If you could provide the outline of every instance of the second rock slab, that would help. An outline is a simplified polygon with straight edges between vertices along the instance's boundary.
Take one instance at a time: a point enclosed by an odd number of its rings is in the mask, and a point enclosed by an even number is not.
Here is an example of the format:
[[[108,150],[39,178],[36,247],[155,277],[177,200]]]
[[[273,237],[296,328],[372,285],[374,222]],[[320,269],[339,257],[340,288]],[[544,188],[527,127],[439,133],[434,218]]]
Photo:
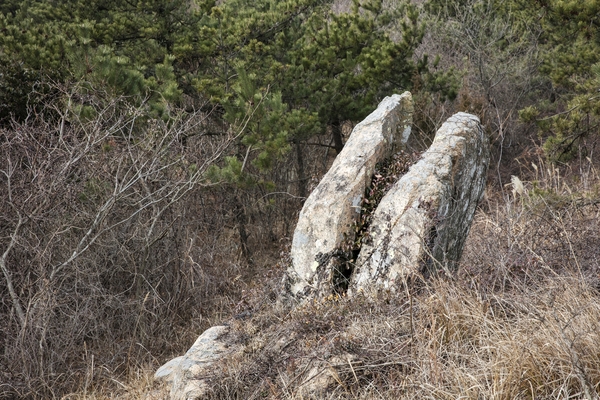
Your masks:
[[[170,400],[189,400],[202,398],[206,393],[209,388],[208,381],[211,375],[211,371],[214,364],[234,351],[224,339],[231,328],[223,325],[211,327],[201,334],[185,355],[172,359],[157,370],[154,377],[158,381],[166,382],[171,385],[170,396]]]
[[[442,270],[453,270],[459,261],[477,205],[484,192],[489,156],[488,141],[478,118],[468,113],[457,113],[447,120],[438,131],[431,146],[422,156],[382,199],[374,214],[368,231],[369,237],[362,246],[350,284],[350,292],[381,290],[393,290],[411,274],[423,272],[427,275]]]

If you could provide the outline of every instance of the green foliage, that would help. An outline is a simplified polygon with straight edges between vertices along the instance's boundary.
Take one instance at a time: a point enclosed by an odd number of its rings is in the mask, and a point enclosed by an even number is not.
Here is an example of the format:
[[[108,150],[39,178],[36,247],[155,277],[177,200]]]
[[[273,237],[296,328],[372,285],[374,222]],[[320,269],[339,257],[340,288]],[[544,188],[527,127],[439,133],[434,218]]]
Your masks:
[[[385,95],[409,89],[420,74],[439,91],[449,79],[442,75],[427,74],[427,61],[414,62],[414,50],[424,35],[425,27],[419,20],[419,9],[406,0],[387,7],[382,0],[354,0],[350,12],[338,14],[331,11],[331,1],[313,0],[229,0],[218,5],[213,0],[143,0],[132,3],[113,0],[74,0],[67,3],[32,0],[21,2],[12,0],[0,6],[0,66],[7,72],[0,77],[0,100],[7,100],[0,119],[13,115],[24,117],[28,107],[37,106],[32,91],[44,76],[59,82],[85,82],[114,96],[126,95],[135,106],[146,105],[149,117],[170,118],[171,105],[179,103],[184,94],[195,104],[218,109],[216,115],[230,126],[229,131],[239,133],[238,150],[242,174],[251,166],[259,173],[269,170],[275,161],[288,151],[292,142],[301,143],[316,135],[337,129],[343,121],[358,121],[364,118]],[[94,113],[82,99],[81,116]]]
[[[411,88],[414,76],[426,69],[412,61],[413,51],[424,35],[424,26],[419,22],[417,7],[401,1],[394,9],[384,8],[381,0],[355,1],[351,13],[333,14],[329,2],[307,0],[273,1],[232,0],[212,9],[209,21],[203,24],[203,29],[214,38],[211,59],[194,73],[192,81],[195,88],[224,109],[224,119],[238,131],[243,131],[239,156],[246,173],[249,155],[257,171],[267,171],[289,148],[290,141],[300,143],[347,120],[358,121],[366,116],[383,96]],[[401,39],[392,41],[390,33],[396,33]]]
[[[11,1],[0,8],[0,68],[4,72],[0,77],[0,100],[4,100],[5,108],[0,111],[0,119],[11,115],[24,116],[28,104],[35,107],[37,102],[30,95],[34,89],[38,90],[40,80],[47,78],[54,82],[63,82],[85,80],[94,84],[104,86],[116,95],[131,96],[136,103],[147,102],[157,115],[164,114],[167,108],[165,102],[177,101],[181,93],[174,65],[176,54],[183,58],[186,50],[180,44],[189,39],[199,15],[187,11],[188,2],[183,0],[168,1],[160,0],[139,1],[133,4],[108,0],[49,2],[38,0],[30,0],[21,2]]]
[[[575,1],[571,0],[549,0],[544,2],[540,22],[544,30],[543,62],[539,71],[552,81],[552,99],[548,102],[540,102],[535,109],[539,117],[536,121],[544,141],[544,149],[551,159],[567,161],[586,148],[578,148],[583,144],[582,139],[600,133],[600,97],[598,93],[600,86],[600,22],[598,18],[600,11],[600,0]],[[528,117],[530,113],[525,112],[523,116]]]
[[[248,76],[244,70],[238,70],[239,80],[233,87],[235,95],[229,104],[224,104],[226,111],[224,118],[234,126],[240,126],[245,132],[240,142],[249,149],[254,148],[260,151],[253,163],[261,170],[268,170],[271,166],[271,161],[286,151],[289,146],[287,142],[287,132],[279,122],[284,118],[287,107],[282,102],[280,93],[270,93],[266,90],[261,91],[256,88],[253,81],[254,76]]]
[[[426,7],[429,14],[436,15],[445,28],[444,35],[440,35],[440,40],[449,40],[451,48],[463,50],[467,69],[476,76],[484,99],[496,109],[500,97],[495,95],[497,86],[503,82],[509,82],[514,93],[523,93],[517,97],[525,107],[518,113],[523,122],[536,122],[547,155],[552,159],[565,161],[577,154],[585,154],[584,138],[599,133],[598,111],[600,102],[597,92],[600,85],[595,71],[600,60],[600,0],[543,0],[534,2],[522,0],[430,0]]]
[[[590,66],[590,74],[584,77],[578,76],[569,78],[581,80],[571,91],[566,92],[562,97],[561,107],[567,110],[557,112],[555,105],[543,105],[538,108],[551,113],[548,117],[541,118],[536,121],[542,133],[546,133],[547,136],[544,143],[544,150],[552,159],[566,161],[578,155],[578,146],[583,138],[600,134],[600,96],[598,92],[600,85],[600,62]]]

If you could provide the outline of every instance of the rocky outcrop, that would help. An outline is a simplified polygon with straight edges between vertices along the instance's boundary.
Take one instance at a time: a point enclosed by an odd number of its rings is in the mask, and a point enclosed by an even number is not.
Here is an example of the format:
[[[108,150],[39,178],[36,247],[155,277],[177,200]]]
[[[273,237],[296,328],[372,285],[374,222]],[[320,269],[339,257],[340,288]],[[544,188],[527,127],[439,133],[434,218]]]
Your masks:
[[[210,367],[221,358],[231,353],[234,349],[229,346],[224,339],[230,328],[227,326],[216,326],[208,329],[199,337],[185,355],[172,359],[157,370],[154,377],[158,381],[164,381],[171,385],[170,396],[170,400],[177,400],[200,399],[206,392],[209,389],[207,381],[210,376]]]
[[[351,281],[350,289],[354,291],[380,289],[391,289],[415,272],[435,273],[441,269],[454,269],[459,259],[478,203],[484,191],[489,155],[488,143],[479,120],[476,116],[464,113],[457,113],[445,122],[437,133],[433,143],[418,162],[398,181],[382,199],[373,216],[369,229],[368,239],[362,246]]]
[[[456,268],[478,203],[484,191],[489,155],[488,143],[478,117],[464,113],[455,114],[438,130],[432,145],[410,169],[401,168],[403,175],[382,198],[373,213],[361,215],[363,195],[370,182],[377,163],[387,158],[393,160],[399,156],[389,157],[408,140],[412,113],[411,97],[409,92],[384,99],[377,110],[355,128],[345,147],[319,185],[306,201],[294,234],[292,249],[292,265],[287,272],[287,291],[298,297],[331,295],[336,262],[348,251],[340,247],[354,237],[358,217],[365,221],[355,242],[362,243],[355,264],[348,277],[350,293],[386,290],[393,291],[411,275],[417,273],[431,274]],[[156,372],[155,378],[171,384],[171,400],[198,399],[207,395],[208,383],[218,361],[227,356],[230,362],[253,345],[230,347],[226,342],[229,326],[216,326],[205,331],[185,355],[169,361]],[[348,353],[341,357],[330,356],[307,362],[288,384],[295,382],[298,392],[309,397],[319,397],[338,380],[340,371],[346,365],[357,380],[352,355]],[[271,346],[272,354],[278,354],[295,341],[301,340],[302,332],[297,335],[288,335]],[[398,174],[388,174],[392,183]]]
[[[291,251],[292,265],[288,273],[290,292],[295,295],[318,291],[325,293],[329,292],[334,270],[332,259],[343,241],[353,235],[352,226],[360,214],[360,205],[366,188],[369,184],[375,167],[378,162],[388,157],[397,149],[405,144],[410,134],[413,110],[412,97],[408,91],[400,95],[387,96],[375,111],[355,127],[348,141],[328,172],[308,198],[300,214],[298,223],[294,233]]]

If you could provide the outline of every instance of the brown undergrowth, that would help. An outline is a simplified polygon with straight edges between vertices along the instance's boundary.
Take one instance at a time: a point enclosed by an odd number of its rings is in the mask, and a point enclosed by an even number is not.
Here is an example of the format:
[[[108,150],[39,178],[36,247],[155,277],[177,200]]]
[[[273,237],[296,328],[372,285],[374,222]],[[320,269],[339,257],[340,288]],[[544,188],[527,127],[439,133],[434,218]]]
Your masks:
[[[438,280],[430,282],[415,293],[412,309],[408,297],[397,296],[375,299],[333,297],[323,302],[307,304],[291,312],[282,309],[259,312],[246,321],[234,322],[234,339],[244,346],[244,351],[220,364],[211,380],[213,390],[207,399],[304,398],[358,399],[377,398],[473,398],[594,398],[600,382],[600,297],[598,291],[578,276],[563,275],[550,277],[534,285],[501,292],[484,292],[468,280]]]
[[[213,371],[208,399],[391,399],[541,399],[570,398],[597,399],[600,392],[600,282],[598,255],[600,240],[597,177],[571,174],[539,162],[527,181],[516,178],[502,193],[489,194],[473,224],[458,275],[416,281],[408,291],[380,294],[378,298],[333,296],[321,301],[290,307],[277,302],[278,284],[276,274],[265,280],[267,289],[257,287],[229,322],[233,329],[230,339],[244,350],[219,364]]]

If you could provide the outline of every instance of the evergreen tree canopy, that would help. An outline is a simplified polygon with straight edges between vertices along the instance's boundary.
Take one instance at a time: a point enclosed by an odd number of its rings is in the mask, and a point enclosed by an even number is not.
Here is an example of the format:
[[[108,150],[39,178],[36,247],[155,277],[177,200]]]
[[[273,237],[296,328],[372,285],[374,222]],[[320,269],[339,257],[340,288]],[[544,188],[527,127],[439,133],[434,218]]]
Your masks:
[[[543,2],[543,23],[547,40],[547,51],[540,71],[551,79],[555,95],[558,101],[548,104],[543,104],[535,110],[533,115],[539,115],[538,124],[547,137],[544,148],[553,159],[567,159],[575,155],[582,138],[600,134],[600,9],[600,0],[577,1],[573,0],[555,0]],[[526,110],[524,115],[531,114],[531,110]]]
[[[528,63],[534,61],[537,69],[536,82],[537,89],[530,99],[532,105],[519,112],[523,120],[537,122],[547,155],[554,159],[569,159],[579,147],[582,138],[600,133],[600,97],[597,92],[600,86],[600,0],[541,0],[537,1],[515,0],[429,0],[427,10],[434,15],[441,14],[454,18],[460,13],[478,15],[471,22],[482,26],[470,27],[475,32],[483,26],[490,27],[489,36],[497,38],[484,51],[510,57],[513,63],[522,58],[529,57]],[[531,59],[531,53],[520,52],[521,43],[535,43],[535,58]],[[509,29],[503,26],[498,30],[492,30],[498,26],[489,21],[511,20]],[[495,68],[489,65],[480,65],[478,69]]]
[[[335,147],[339,151],[343,145],[339,129],[340,123],[347,120],[360,121],[383,96],[410,88],[414,76],[425,69],[423,64],[413,62],[413,52],[423,36],[425,27],[418,21],[418,10],[409,2],[399,2],[392,8],[384,7],[382,0],[354,0],[351,12],[339,14],[331,12],[331,1],[315,0],[229,0],[217,5],[211,0],[146,0],[123,2],[111,0],[71,1],[11,0],[0,7],[0,65],[5,72],[0,78],[0,100],[4,105],[0,117],[25,117],[27,104],[35,106],[35,99],[30,93],[45,79],[61,82],[85,81],[119,95],[131,96],[132,101],[147,103],[152,116],[168,117],[168,104],[179,101],[183,92],[193,101],[219,108],[224,119],[236,129],[244,128],[241,144],[252,147],[249,152],[260,170],[268,168],[274,159],[288,148],[289,142],[299,142],[330,129],[335,139]]]
[[[260,151],[256,162],[263,167],[270,165],[274,148],[282,149],[276,142],[301,142],[316,134],[331,129],[337,152],[343,145],[339,127],[342,121],[359,121],[367,115],[384,95],[410,88],[413,77],[424,69],[412,60],[414,50],[423,36],[424,28],[419,22],[416,6],[401,2],[395,9],[385,9],[381,0],[355,1],[349,13],[336,14],[331,12],[331,3],[311,0],[278,1],[268,0],[254,1],[232,0],[212,9],[212,25],[204,28],[211,31],[215,41],[212,59],[204,60],[208,65],[198,70],[192,82],[199,92],[210,96],[211,100],[228,110],[224,117],[231,123],[242,120],[241,115],[231,112],[232,106],[247,114],[267,90],[279,105],[272,111],[278,116],[271,119],[275,124],[258,123],[249,125],[244,143]],[[391,32],[401,33],[401,40],[391,40]],[[257,92],[254,96],[248,91],[251,86]],[[261,113],[256,114],[256,118],[264,118]]]

